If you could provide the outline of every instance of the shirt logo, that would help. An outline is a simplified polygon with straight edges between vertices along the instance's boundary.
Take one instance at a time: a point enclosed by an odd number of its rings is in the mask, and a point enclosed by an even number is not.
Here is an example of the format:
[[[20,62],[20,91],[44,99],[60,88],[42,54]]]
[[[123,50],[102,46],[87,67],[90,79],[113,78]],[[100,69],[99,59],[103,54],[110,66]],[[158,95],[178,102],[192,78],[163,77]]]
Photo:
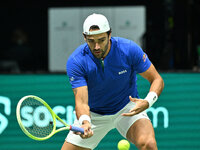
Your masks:
[[[143,62],[145,62],[147,57],[147,55],[145,53],[143,56]]]
[[[74,77],[71,77],[70,80],[71,82],[75,80]]]
[[[120,75],[123,74],[127,72],[127,70],[123,70],[117,73]]]

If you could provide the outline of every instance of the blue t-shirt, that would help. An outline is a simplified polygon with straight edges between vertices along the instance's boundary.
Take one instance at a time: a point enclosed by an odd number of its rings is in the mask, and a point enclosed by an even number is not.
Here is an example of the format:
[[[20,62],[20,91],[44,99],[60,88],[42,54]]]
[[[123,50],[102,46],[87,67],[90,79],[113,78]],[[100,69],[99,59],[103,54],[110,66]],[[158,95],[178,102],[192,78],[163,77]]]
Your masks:
[[[70,80],[72,88],[75,88],[83,86],[88,86],[88,93],[89,97],[88,104],[89,102],[90,111],[100,114],[105,115],[109,115],[114,114],[120,110],[130,101],[129,96],[135,97],[139,98],[137,89],[136,80],[137,80],[136,73],[141,73],[146,71],[150,67],[151,63],[147,56],[143,51],[137,44],[130,40],[118,37],[111,37],[111,47],[110,51],[104,60],[104,69],[102,68],[100,60],[94,57],[86,43],[80,46],[72,53],[67,62],[67,74]]]

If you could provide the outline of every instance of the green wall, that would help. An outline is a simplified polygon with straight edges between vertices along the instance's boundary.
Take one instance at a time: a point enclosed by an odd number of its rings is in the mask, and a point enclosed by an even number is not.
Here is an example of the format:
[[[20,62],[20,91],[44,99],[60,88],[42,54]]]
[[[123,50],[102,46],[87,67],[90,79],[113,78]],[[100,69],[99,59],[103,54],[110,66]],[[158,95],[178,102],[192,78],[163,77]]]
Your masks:
[[[64,131],[55,135],[50,139],[45,141],[35,141],[27,137],[21,130],[16,119],[16,105],[20,98],[26,95],[36,95],[42,98],[54,109],[58,108],[62,110],[59,114],[60,117],[64,119],[70,124],[73,120],[74,99],[71,87],[65,74],[50,74],[48,75],[0,75],[0,97],[0,109],[0,150],[28,150],[44,149],[53,150],[60,149],[68,132],[69,131]],[[171,149],[182,150],[200,150],[200,74],[188,73],[161,73],[162,76],[165,82],[165,88],[157,103],[153,105],[153,108],[148,109],[148,114],[152,121],[155,131],[159,150],[167,150]],[[95,150],[116,150],[118,141],[124,138],[118,134],[116,130],[112,130],[108,134],[101,142]],[[148,92],[149,83],[138,75],[138,89],[141,97],[145,97]],[[132,144],[131,149],[136,149]]]

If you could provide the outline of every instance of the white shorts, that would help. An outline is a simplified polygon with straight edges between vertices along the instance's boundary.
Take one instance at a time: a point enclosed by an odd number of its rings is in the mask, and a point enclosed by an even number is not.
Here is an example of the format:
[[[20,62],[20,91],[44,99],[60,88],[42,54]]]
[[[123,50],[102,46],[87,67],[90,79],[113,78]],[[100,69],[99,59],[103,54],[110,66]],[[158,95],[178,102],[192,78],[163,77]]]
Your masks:
[[[113,115],[101,115],[91,112],[90,111],[91,115],[92,129],[94,131],[94,135],[91,137],[86,139],[82,139],[80,136],[75,134],[71,131],[69,133],[65,140],[68,142],[81,147],[92,149],[94,149],[106,134],[112,129],[116,128],[121,135],[126,138],[126,135],[128,130],[133,123],[139,119],[144,118],[149,119],[145,111],[133,116],[123,116],[120,114],[127,112],[135,106],[135,103],[131,102],[129,102],[124,108],[117,113]],[[79,123],[76,119],[74,122],[74,125],[79,126]]]

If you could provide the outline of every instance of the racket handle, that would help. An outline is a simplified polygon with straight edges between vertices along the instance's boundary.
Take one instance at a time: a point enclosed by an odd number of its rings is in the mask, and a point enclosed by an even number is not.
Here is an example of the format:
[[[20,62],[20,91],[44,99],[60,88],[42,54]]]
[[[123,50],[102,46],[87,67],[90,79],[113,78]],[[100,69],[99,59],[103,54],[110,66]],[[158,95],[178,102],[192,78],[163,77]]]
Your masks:
[[[72,126],[70,126],[70,130],[77,132],[82,132],[80,133],[84,134],[84,129],[80,127]]]

